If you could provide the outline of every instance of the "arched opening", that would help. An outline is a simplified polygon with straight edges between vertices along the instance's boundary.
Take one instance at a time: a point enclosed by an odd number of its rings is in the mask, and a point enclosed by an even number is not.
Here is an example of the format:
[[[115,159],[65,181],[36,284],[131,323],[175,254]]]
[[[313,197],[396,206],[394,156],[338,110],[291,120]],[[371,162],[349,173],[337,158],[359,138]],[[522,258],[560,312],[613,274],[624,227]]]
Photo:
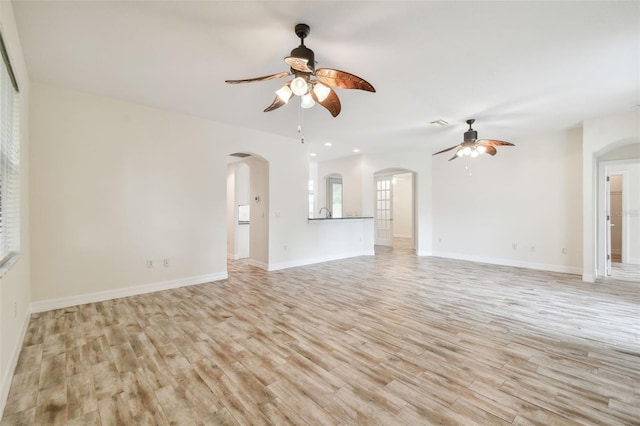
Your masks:
[[[379,246],[385,246],[415,250],[417,241],[416,210],[416,198],[415,194],[416,186],[415,172],[405,169],[386,169],[374,173],[374,209],[375,231],[375,244]]]
[[[609,277],[627,280],[640,281],[640,143],[633,140],[624,140],[609,145],[597,153],[597,188],[596,243],[597,275],[601,278]]]
[[[269,165],[266,160],[254,154],[245,152],[230,154],[227,158],[227,257],[231,262],[243,259],[250,264],[264,269],[268,268],[269,226]]]

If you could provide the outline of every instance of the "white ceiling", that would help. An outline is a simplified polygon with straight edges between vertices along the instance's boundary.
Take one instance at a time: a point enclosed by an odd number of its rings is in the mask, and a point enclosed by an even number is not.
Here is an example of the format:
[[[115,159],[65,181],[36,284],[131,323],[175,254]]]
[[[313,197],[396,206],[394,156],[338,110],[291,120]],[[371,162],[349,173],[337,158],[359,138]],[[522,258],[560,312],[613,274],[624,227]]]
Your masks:
[[[361,76],[377,88],[376,94],[354,90],[336,90],[342,102],[342,113],[335,119],[319,105],[303,113],[306,141],[321,159],[350,155],[356,146],[364,152],[413,149],[431,153],[462,141],[466,118],[475,118],[479,136],[517,142],[521,136],[576,127],[585,119],[626,112],[640,103],[640,1],[510,1],[506,2],[462,1],[282,1],[12,1],[31,80],[38,81],[297,138],[298,108],[290,104],[270,113],[263,112],[284,80],[266,81],[242,85],[227,85],[223,80],[255,77],[288,70],[282,59],[300,43],[292,29],[298,22],[308,23],[312,31],[304,43],[315,52],[317,67],[337,68]],[[428,123],[440,118],[450,122],[447,127],[437,127]],[[329,148],[322,146],[327,140],[334,144]]]

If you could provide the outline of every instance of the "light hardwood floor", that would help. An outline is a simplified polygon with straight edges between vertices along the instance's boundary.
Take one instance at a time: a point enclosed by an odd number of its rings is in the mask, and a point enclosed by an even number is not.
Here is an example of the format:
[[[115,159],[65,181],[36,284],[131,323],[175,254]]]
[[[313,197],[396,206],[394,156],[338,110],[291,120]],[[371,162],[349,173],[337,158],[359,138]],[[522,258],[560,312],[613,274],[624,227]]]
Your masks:
[[[617,263],[613,262],[612,265],[612,271],[611,278],[621,280],[629,281],[633,281],[640,284],[640,265],[630,264]]]
[[[231,262],[228,280],[36,314],[32,315],[1,424],[76,424],[80,425],[195,424],[259,425],[264,424],[359,424],[420,425],[424,424],[605,425],[640,424],[640,285],[613,279],[588,285],[575,276],[433,258],[418,258],[407,249],[378,247],[375,255],[267,273],[241,262]]]

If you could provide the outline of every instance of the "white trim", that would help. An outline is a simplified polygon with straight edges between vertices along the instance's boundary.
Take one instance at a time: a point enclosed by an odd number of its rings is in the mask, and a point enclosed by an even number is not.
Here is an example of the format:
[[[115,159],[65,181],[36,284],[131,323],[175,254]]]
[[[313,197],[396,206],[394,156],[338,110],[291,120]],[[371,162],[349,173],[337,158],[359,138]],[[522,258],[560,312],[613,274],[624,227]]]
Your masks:
[[[640,265],[640,258],[634,258],[628,257],[627,260],[627,262],[623,262],[623,263],[636,265]]]
[[[24,340],[30,319],[31,315],[31,310],[27,308],[21,329],[15,342],[14,348],[11,352],[10,359],[4,376],[0,385],[0,419],[3,415],[9,393],[10,388]]]
[[[327,256],[295,260],[282,262],[274,264],[269,264],[267,271],[273,271],[314,264],[337,260],[362,256],[374,256],[375,254],[374,250],[364,250],[357,252],[348,252],[340,254],[334,254]]]
[[[416,252],[417,256],[425,256],[423,257],[433,256],[433,251],[431,250],[421,250]]]
[[[66,297],[35,302],[30,304],[31,312],[35,313],[64,308],[79,305],[98,302],[125,297],[149,293],[205,283],[213,281],[223,280],[228,278],[227,272],[218,273],[185,278],[124,288],[74,296]]]
[[[590,283],[594,283],[595,281],[595,275],[593,274],[583,274],[582,277],[582,281]]]
[[[553,272],[563,273],[577,275],[582,275],[583,271],[581,267],[574,267],[563,265],[548,264],[529,262],[511,259],[495,258],[444,252],[435,252],[434,256],[453,259],[482,263],[504,266],[516,267]]]

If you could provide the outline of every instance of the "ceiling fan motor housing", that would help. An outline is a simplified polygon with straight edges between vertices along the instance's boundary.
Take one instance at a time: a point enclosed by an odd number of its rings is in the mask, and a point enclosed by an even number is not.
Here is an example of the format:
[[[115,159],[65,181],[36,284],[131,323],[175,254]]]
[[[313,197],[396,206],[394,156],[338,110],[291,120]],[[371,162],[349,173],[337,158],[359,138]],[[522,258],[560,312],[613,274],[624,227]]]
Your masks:
[[[465,142],[478,140],[477,139],[477,131],[470,129],[464,133],[464,140]]]
[[[301,45],[291,50],[290,56],[296,58],[307,59],[307,65],[311,70],[315,71],[315,64],[314,53],[312,50],[301,44]]]

